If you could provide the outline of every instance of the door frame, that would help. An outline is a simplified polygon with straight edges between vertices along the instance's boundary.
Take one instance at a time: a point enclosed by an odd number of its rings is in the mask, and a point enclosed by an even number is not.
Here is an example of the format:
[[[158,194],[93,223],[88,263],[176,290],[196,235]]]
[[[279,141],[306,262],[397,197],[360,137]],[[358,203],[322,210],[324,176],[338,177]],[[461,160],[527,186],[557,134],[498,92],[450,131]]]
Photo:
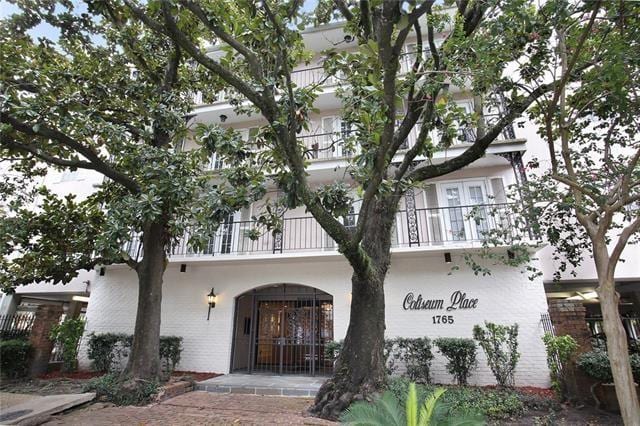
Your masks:
[[[331,302],[331,309],[332,325],[330,331],[333,340],[335,331],[334,316],[334,302],[333,295],[314,287],[295,284],[277,284],[258,287],[240,294],[234,298],[234,307],[231,348],[231,355],[229,373],[240,372],[246,374],[261,373],[255,371],[257,351],[257,336],[259,328],[258,305],[261,301],[288,301],[309,300],[314,302],[311,306],[320,308],[319,302],[326,301]],[[235,368],[236,343],[238,330],[238,300],[246,295],[250,297],[251,309],[249,343],[247,365],[246,370],[240,370]],[[316,336],[321,336],[316,312],[320,309],[313,309],[314,320],[312,322],[312,360],[309,373],[305,370],[304,375],[316,376],[318,369],[319,352],[323,346],[316,340]],[[258,294],[262,290],[268,289],[271,287],[282,288],[283,292],[279,294],[274,293]],[[270,373],[277,375],[282,375],[282,361],[280,358],[280,368],[278,373]],[[287,287],[293,288],[291,292],[287,292]],[[302,287],[308,291],[299,291]],[[297,374],[295,373],[283,373],[287,374]]]

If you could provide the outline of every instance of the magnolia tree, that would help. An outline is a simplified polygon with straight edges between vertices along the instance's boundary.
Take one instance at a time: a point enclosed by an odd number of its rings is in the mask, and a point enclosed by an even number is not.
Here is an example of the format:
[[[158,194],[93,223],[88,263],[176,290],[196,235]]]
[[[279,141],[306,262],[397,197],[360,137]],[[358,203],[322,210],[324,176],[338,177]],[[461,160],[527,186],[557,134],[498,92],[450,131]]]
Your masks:
[[[597,291],[603,316],[603,324],[616,392],[625,424],[637,424],[640,418],[640,409],[630,365],[626,333],[620,318],[615,280],[616,269],[628,244],[638,243],[640,232],[640,97],[640,4],[629,2],[593,2],[590,13],[581,13],[575,8],[561,8],[554,23],[555,49],[553,67],[549,70],[562,82],[538,101],[531,115],[539,124],[539,132],[548,149],[550,168],[543,173],[537,173],[523,192],[529,204],[535,206],[530,212],[534,226],[555,249],[563,271],[581,264],[586,251],[594,260],[598,279]],[[576,68],[590,66],[578,82],[571,83],[569,76]]]
[[[0,21],[1,99],[0,120],[0,156],[19,179],[28,180],[42,174],[42,164],[61,170],[87,169],[105,177],[88,198],[81,201],[72,196],[60,198],[43,189],[25,191],[23,186],[8,180],[3,183],[3,208],[0,217],[0,283],[6,292],[17,285],[40,281],[69,282],[79,269],[124,262],[137,273],[139,288],[134,338],[127,373],[135,378],[154,379],[160,374],[159,341],[163,276],[173,244],[189,229],[190,245],[198,251],[214,233],[218,224],[231,212],[263,196],[262,173],[258,172],[240,135],[211,126],[190,126],[190,112],[194,90],[214,91],[219,87],[198,73],[197,67],[187,63],[182,48],[169,38],[125,17],[107,4],[91,4],[80,13],[67,2],[17,2],[23,11]],[[215,178],[203,171],[214,151],[230,166],[223,175]],[[57,30],[58,39],[33,38],[29,31],[42,22]],[[186,151],[177,149],[187,136],[197,141],[197,149]],[[133,239],[141,243],[134,253],[124,249]]]
[[[314,187],[307,178],[307,151],[298,134],[310,125],[309,117],[322,82],[302,87],[294,83],[293,68],[309,60],[312,54],[305,50],[303,35],[306,22],[301,1],[261,1],[121,0],[117,11],[170,39],[207,71],[207,76],[230,87],[231,97],[240,112],[259,113],[265,121],[258,138],[272,160],[274,178],[283,196],[281,203],[290,208],[303,205],[336,243],[353,270],[350,322],[333,377],[321,387],[312,412],[334,418],[355,399],[368,398],[384,385],[383,344],[385,321],[384,282],[391,262],[390,249],[395,216],[404,195],[427,180],[443,176],[467,166],[484,155],[488,147],[515,118],[555,85],[555,81],[532,87],[549,58],[550,9],[538,10],[534,1],[460,1],[448,8],[431,1],[320,1],[315,14],[316,24],[339,19],[348,38],[354,41],[353,49],[325,51],[324,69],[327,77],[337,82],[343,121],[350,123],[351,130],[344,141],[346,152],[354,153],[347,170],[351,185],[338,183]],[[458,157],[432,162],[435,153],[447,149],[457,137],[460,122],[476,129],[476,138]],[[460,91],[473,97],[475,110],[469,113],[455,106],[452,93]],[[361,204],[354,227],[348,227],[340,220],[356,197]],[[417,53],[404,57],[405,41],[415,39]],[[502,115],[490,121],[485,112],[499,106]],[[405,150],[407,138],[413,132],[418,135],[414,145]],[[577,68],[571,79],[583,71]],[[408,60],[408,70],[401,67]]]

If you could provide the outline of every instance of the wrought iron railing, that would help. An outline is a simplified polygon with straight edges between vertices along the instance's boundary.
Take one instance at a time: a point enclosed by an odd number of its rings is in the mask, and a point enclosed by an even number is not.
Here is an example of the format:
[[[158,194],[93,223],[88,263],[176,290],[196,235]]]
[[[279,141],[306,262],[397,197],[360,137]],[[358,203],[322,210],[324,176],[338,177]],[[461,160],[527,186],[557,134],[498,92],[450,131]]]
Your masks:
[[[0,316],[0,340],[6,340],[22,338],[28,338],[34,323],[35,315],[32,311],[25,313],[20,313],[12,315],[4,315]]]
[[[395,247],[442,246],[472,242],[481,242],[493,237],[496,231],[503,233],[502,238],[522,237],[521,232],[509,205],[503,204],[480,205],[417,209],[413,211],[402,210],[397,212],[392,244]],[[240,221],[230,220],[222,224],[213,237],[209,238],[208,243],[204,249],[196,250],[190,247],[188,233],[173,246],[169,254],[175,257],[229,256],[307,252],[337,251],[337,244],[312,216],[283,218],[281,230],[271,231],[262,228],[256,221]],[[137,257],[141,252],[138,240],[134,239],[126,248],[132,257]],[[357,222],[357,214],[343,217],[339,219],[349,227],[354,227]]]

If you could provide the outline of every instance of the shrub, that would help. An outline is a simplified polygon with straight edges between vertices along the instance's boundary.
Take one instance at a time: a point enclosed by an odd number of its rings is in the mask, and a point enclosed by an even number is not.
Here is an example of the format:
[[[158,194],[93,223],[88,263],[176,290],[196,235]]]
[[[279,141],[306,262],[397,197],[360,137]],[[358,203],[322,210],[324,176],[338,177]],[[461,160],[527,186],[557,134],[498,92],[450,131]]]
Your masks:
[[[447,387],[447,391],[442,397],[442,403],[449,408],[449,415],[455,415],[469,413],[477,413],[492,419],[508,419],[523,415],[526,410],[547,410],[551,408],[558,408],[557,403],[553,399],[522,393],[515,389],[501,388],[491,388],[464,386]],[[389,383],[389,391],[398,397],[405,395],[410,382],[407,378],[392,378]],[[418,398],[423,399],[436,388],[432,385],[419,385],[417,388]]]
[[[183,337],[175,336],[160,336],[160,356],[163,366],[164,371],[170,372],[174,371],[176,366],[179,362],[181,357]]]
[[[50,339],[60,344],[62,349],[63,367],[63,371],[75,371],[77,368],[77,358],[80,340],[83,334],[85,326],[85,321],[78,318],[69,318],[61,323],[53,326],[50,335]]]
[[[334,361],[337,359],[342,348],[344,341],[340,340],[341,341],[330,341],[326,343],[324,349],[324,353],[325,357]]]
[[[109,372],[121,364],[122,358],[128,356],[128,350],[130,345],[129,336],[124,334],[106,333],[99,334],[91,333],[89,336],[87,357],[92,361],[94,369],[101,372]]]
[[[416,383],[409,383],[403,393],[399,395],[391,391],[387,391],[378,399],[372,402],[359,401],[353,404],[344,412],[340,419],[342,424],[364,425],[384,425],[397,426],[438,425],[449,424],[480,425],[485,424],[481,415],[473,413],[463,413],[453,414],[448,406],[442,403],[443,397],[448,391],[443,388],[436,388],[426,394],[422,392],[419,398]]]
[[[123,377],[115,373],[111,373],[91,380],[84,386],[83,391],[88,392],[95,392],[97,397],[102,400],[106,400],[118,405],[143,405],[149,403],[157,393],[159,385],[156,381],[135,380]]]
[[[593,378],[602,382],[609,383],[613,382],[613,378],[610,364],[607,352],[600,350],[594,350],[583,354],[578,357],[577,362],[578,367],[582,369],[585,373]],[[635,381],[640,381],[640,355],[636,354],[630,355],[630,362],[633,376]]]
[[[13,339],[0,341],[0,370],[3,376],[10,378],[16,378],[25,376],[28,373],[30,357],[32,350],[32,346],[28,341],[21,339]]]
[[[510,387],[515,384],[514,377],[514,372],[520,356],[518,350],[518,323],[510,326],[499,325],[485,321],[485,329],[479,325],[474,326],[473,331],[474,340],[477,340],[485,353],[487,358],[487,362],[495,377],[499,386]]]
[[[425,337],[419,338],[404,338],[398,337],[387,341],[385,345],[387,353],[387,368],[391,374],[396,368],[396,362],[403,362],[406,368],[406,376],[411,380],[420,383],[430,383],[430,370],[431,362],[434,357],[431,350],[431,343],[430,339]]]
[[[565,372],[570,360],[572,356],[578,348],[577,342],[570,335],[554,336],[548,333],[543,336],[543,341],[545,345],[547,357],[547,362],[551,376],[553,389],[559,394],[564,397],[566,394]]]
[[[123,360],[128,357],[133,338],[131,335],[110,333],[100,334],[91,333],[89,337],[89,342],[88,357],[92,362],[95,369],[102,372],[109,372],[119,370]],[[171,373],[179,362],[181,357],[182,347],[182,337],[174,336],[160,336],[160,344],[159,353],[163,369],[167,374]]]
[[[447,359],[446,367],[448,372],[453,375],[456,381],[460,385],[466,385],[472,370],[476,368],[477,364],[476,355],[477,350],[475,342],[471,339],[459,338],[437,338],[434,342],[438,349]]]

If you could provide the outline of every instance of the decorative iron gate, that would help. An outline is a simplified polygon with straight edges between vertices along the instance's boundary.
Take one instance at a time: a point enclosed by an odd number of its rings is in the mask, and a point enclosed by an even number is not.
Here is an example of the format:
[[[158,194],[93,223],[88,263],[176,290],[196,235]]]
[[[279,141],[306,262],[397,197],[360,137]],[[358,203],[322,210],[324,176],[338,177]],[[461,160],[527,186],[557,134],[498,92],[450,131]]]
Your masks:
[[[233,370],[254,373],[318,375],[331,374],[334,360],[325,357],[325,345],[333,339],[333,304],[331,296],[313,288],[289,285],[282,285],[256,291],[237,299],[234,343]],[[249,302],[251,306],[251,315],[247,316]],[[247,363],[243,360],[246,353]]]

